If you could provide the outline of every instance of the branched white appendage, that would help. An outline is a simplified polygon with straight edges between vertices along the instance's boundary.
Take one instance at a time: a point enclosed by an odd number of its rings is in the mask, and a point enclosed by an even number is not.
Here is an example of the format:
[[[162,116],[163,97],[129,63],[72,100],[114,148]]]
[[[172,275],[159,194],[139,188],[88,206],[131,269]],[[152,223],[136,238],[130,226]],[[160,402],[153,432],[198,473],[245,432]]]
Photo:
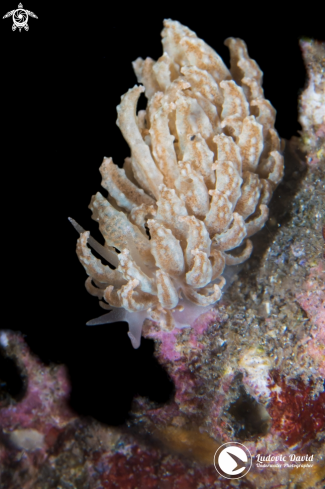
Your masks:
[[[99,243],[91,236],[89,236],[88,240],[88,244],[104,258],[107,262],[116,267],[119,265],[118,255],[112,251],[107,248],[106,248]],[[68,219],[73,226],[79,234],[81,234],[85,232],[85,231],[74,219],[69,217]]]

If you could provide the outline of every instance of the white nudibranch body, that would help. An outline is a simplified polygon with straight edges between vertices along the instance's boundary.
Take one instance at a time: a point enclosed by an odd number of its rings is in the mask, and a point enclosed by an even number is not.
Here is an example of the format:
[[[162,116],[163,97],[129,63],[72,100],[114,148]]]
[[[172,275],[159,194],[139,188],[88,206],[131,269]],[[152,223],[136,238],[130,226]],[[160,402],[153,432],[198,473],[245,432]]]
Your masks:
[[[108,192],[108,199],[100,193],[93,196],[89,206],[105,240],[105,246],[101,245],[71,219],[80,236],[77,243],[77,254],[88,275],[86,286],[89,293],[99,298],[101,306],[113,311],[87,324],[99,324],[126,320],[129,324],[129,335],[135,349],[140,345],[141,329],[145,317],[154,320],[165,330],[189,326],[194,319],[220,299],[225,280],[222,276],[225,266],[237,265],[248,259],[252,251],[252,243],[248,238],[261,229],[268,217],[268,204],[275,188],[283,176],[283,158],[280,152],[280,140],[274,128],[275,110],[264,97],[261,85],[262,73],[255,61],[249,58],[245,44],[241,39],[229,38],[224,42],[230,50],[231,68],[227,68],[218,54],[192,31],[176,21],[165,20],[162,33],[163,55],[157,60],[137,58],[133,65],[140,86],[136,86],[123,95],[119,106],[117,124],[130,147],[131,157],[126,158],[122,169],[114,164],[111,158],[105,158],[100,168],[103,186]],[[148,99],[147,109],[136,113],[137,102],[142,91]],[[95,249],[114,269],[104,264],[93,255],[88,245]]]

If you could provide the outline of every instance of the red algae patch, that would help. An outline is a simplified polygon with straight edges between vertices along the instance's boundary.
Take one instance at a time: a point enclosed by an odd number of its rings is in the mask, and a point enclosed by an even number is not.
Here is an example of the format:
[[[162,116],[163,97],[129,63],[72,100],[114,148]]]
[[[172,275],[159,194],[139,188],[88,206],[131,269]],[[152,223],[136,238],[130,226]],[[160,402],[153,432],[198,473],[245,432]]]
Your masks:
[[[274,383],[273,389],[271,395],[271,401],[268,407],[268,412],[272,419],[272,432],[278,431],[280,435],[288,446],[292,446],[298,443],[301,445],[311,440],[316,440],[316,435],[325,430],[325,392],[320,393],[315,399],[313,396],[313,384],[305,385],[302,380],[290,380],[290,385],[275,371],[272,375]]]

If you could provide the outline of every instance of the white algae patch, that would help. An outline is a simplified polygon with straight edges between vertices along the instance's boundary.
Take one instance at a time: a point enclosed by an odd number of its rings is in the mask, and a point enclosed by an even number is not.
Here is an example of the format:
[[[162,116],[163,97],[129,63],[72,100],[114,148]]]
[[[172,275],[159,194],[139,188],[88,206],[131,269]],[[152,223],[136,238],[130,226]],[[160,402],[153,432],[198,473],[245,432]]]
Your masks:
[[[37,431],[33,429],[17,429],[10,433],[9,438],[10,440],[17,448],[29,451],[34,451],[43,447],[44,443],[44,435]]]

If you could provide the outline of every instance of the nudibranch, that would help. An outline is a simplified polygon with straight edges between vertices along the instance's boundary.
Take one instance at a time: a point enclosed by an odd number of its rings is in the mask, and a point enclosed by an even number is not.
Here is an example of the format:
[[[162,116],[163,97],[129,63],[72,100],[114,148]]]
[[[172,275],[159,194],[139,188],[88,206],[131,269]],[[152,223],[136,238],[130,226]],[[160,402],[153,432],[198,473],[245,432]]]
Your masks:
[[[157,60],[139,58],[132,64],[139,83],[122,96],[118,111],[117,124],[130,148],[131,156],[126,158],[122,169],[112,162],[112,158],[105,158],[100,168],[103,186],[108,192],[107,199],[99,192],[93,196],[89,207],[105,240],[105,246],[101,245],[71,219],[80,236],[77,243],[77,254],[88,275],[86,282],[87,291],[100,299],[101,306],[111,312],[86,324],[100,324],[126,320],[129,324],[129,336],[135,349],[139,346],[143,321],[149,317],[165,330],[187,326],[200,314],[210,308],[220,299],[225,281],[223,275],[225,267],[243,263],[252,253],[252,241],[248,238],[262,228],[268,217],[268,204],[275,188],[282,178],[284,165],[280,139],[274,127],[276,109],[263,97],[262,73],[256,62],[249,57],[244,41],[230,37],[224,42],[230,51],[230,71],[216,52],[188,28],[176,21],[165,20],[162,33],[163,55]],[[148,100],[147,109],[136,112],[138,100],[143,91]],[[91,246],[111,266],[105,264],[92,253]]]

